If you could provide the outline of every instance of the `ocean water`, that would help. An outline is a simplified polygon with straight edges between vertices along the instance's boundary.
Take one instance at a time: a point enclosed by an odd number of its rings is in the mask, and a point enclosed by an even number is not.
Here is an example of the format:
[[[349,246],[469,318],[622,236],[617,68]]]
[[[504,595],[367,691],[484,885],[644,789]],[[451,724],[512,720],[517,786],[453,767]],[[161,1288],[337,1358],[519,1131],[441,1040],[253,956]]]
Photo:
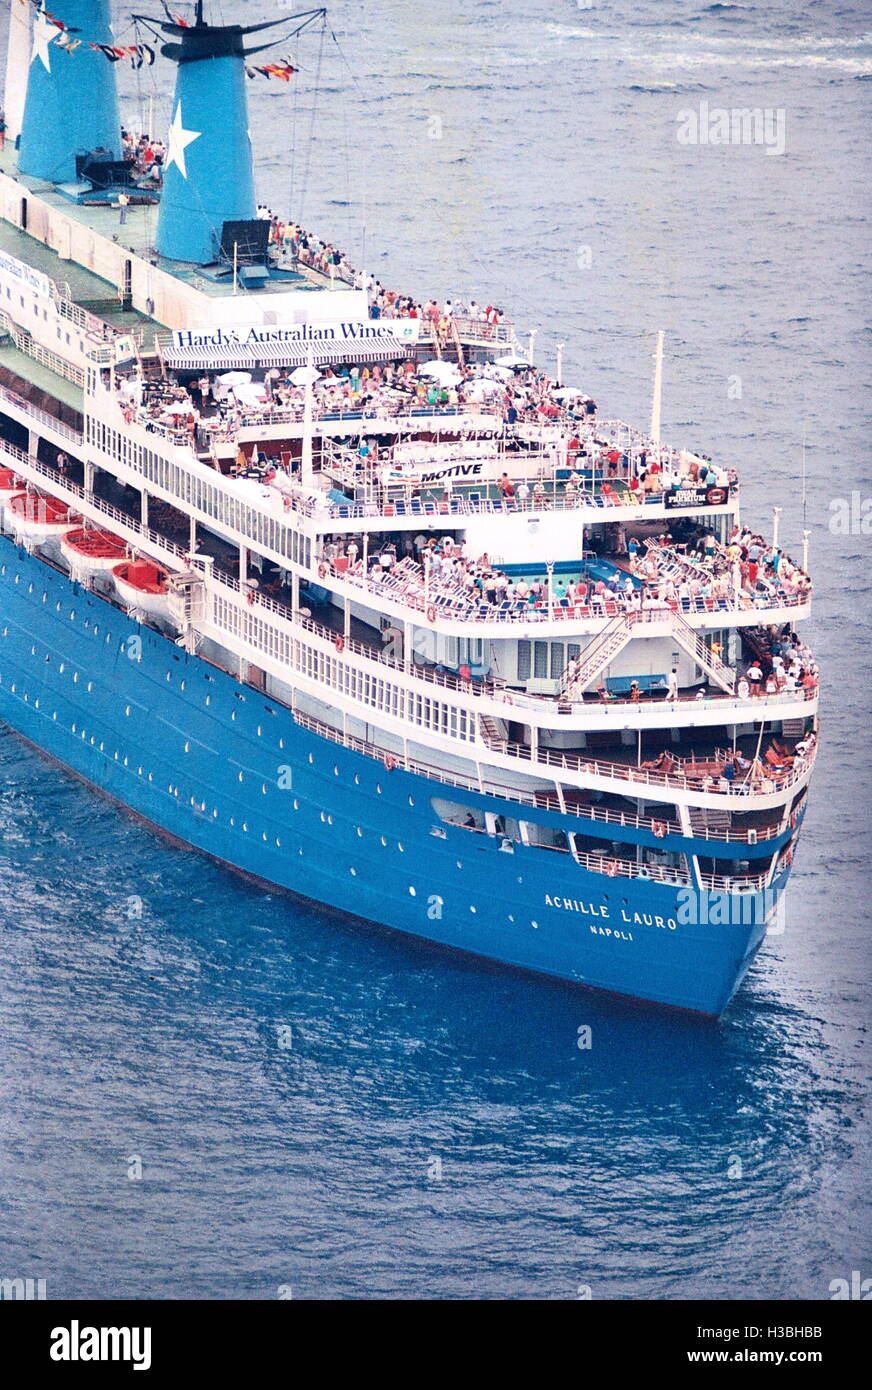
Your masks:
[[[564,377],[593,394],[606,414],[648,420],[653,330],[665,328],[664,436],[740,466],[745,517],[766,525],[778,505],[783,543],[798,557],[807,528],[817,599],[806,633],[823,665],[823,741],[790,890],[785,934],[769,939],[733,1004],[718,1025],[670,1015],[472,962],[260,892],[196,855],[167,846],[0,729],[0,1275],[47,1278],[48,1297],[345,1298],[576,1298],[587,1287],[594,1298],[827,1298],[831,1280],[869,1269],[868,1154],[870,536],[831,528],[841,505],[872,496],[869,459],[868,111],[872,66],[868,11],[833,1],[760,5],[449,0],[425,8],[403,0],[338,1],[329,12],[334,38],[286,46],[304,70],[291,88],[257,78],[248,88],[260,194],[277,212],[293,211],[397,289],[496,301],[536,335],[536,359],[548,363],[565,342]],[[785,150],[678,143],[679,114],[700,106],[783,111]],[[169,70],[121,73],[127,122],[168,121]],[[228,0],[212,10],[228,21],[257,22],[265,13],[253,0]],[[580,1026],[592,1028],[591,1049],[577,1047]]]

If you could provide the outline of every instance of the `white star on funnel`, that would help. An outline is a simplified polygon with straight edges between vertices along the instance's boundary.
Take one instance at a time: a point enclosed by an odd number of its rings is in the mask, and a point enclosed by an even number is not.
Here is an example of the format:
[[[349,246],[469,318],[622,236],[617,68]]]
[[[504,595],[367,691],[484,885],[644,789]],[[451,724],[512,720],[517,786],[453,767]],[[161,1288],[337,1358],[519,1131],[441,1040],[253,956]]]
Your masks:
[[[38,58],[41,60],[47,72],[51,72],[48,49],[53,40],[57,38],[59,33],[58,29],[45,18],[45,9],[44,4],[34,18],[31,64]]]
[[[187,178],[185,155],[185,150],[188,145],[201,136],[202,132],[184,129],[182,123],[181,102],[177,106],[173,120],[168,133],[168,151],[165,166],[165,172],[169,170],[170,165],[175,164],[183,177]]]

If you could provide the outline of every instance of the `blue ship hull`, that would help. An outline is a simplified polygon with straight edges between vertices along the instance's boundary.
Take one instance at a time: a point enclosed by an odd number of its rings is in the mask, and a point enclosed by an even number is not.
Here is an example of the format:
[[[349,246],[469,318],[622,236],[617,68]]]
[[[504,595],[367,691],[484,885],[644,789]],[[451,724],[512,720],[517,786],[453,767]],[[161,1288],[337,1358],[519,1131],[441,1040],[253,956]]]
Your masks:
[[[573,830],[575,819],[449,788],[340,746],[298,724],[287,707],[179,647],[4,538],[0,538],[0,719],[69,770],[173,837],[253,877],[348,914],[505,964],[652,1002],[717,1015],[726,1007],[766,932],[764,921],[731,922],[725,894],[702,894],[697,922],[683,921],[681,889],[648,880],[608,877],[580,866],[570,854],[518,843],[507,853],[496,838],[440,822],[430,799],[456,795],[466,805]],[[781,840],[741,849],[745,857],[771,855]],[[681,848],[711,855],[711,842],[687,840]],[[647,831],[622,832],[623,837],[657,844]],[[774,898],[784,889],[788,870],[772,885]]]

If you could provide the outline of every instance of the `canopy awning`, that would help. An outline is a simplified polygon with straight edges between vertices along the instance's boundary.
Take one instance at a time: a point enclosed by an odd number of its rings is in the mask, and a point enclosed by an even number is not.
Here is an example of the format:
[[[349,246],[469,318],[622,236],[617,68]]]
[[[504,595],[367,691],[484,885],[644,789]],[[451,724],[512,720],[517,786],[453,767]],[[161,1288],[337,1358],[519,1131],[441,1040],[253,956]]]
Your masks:
[[[306,366],[310,361],[316,366],[339,363],[381,362],[408,358],[410,346],[387,334],[369,342],[351,340],[233,345],[184,347],[168,347],[163,354],[166,365],[177,370],[223,371],[239,369]]]

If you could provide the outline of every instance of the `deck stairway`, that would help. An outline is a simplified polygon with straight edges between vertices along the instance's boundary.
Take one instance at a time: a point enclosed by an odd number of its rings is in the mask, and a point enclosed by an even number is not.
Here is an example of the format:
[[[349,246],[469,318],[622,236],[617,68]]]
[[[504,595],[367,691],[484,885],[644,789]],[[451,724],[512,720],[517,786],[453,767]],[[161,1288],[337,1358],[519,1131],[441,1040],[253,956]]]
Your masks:
[[[719,656],[709,649],[697,631],[689,625],[680,614],[673,613],[671,625],[675,639],[691,658],[728,694],[733,694],[735,685],[735,671],[720,660]]]
[[[487,747],[494,751],[504,751],[508,741],[508,733],[504,722],[484,714],[479,714],[479,727],[482,738]]]
[[[631,638],[633,628],[626,615],[621,612],[614,617],[587,648],[582,655],[578,672],[571,684],[580,692],[585,690],[592,682],[623,648]]]
[[[715,832],[715,837],[719,831],[727,832],[731,827],[732,820],[730,811],[721,809],[714,809],[700,808],[690,806],[688,810],[691,832],[703,838],[707,837],[707,832]]]

